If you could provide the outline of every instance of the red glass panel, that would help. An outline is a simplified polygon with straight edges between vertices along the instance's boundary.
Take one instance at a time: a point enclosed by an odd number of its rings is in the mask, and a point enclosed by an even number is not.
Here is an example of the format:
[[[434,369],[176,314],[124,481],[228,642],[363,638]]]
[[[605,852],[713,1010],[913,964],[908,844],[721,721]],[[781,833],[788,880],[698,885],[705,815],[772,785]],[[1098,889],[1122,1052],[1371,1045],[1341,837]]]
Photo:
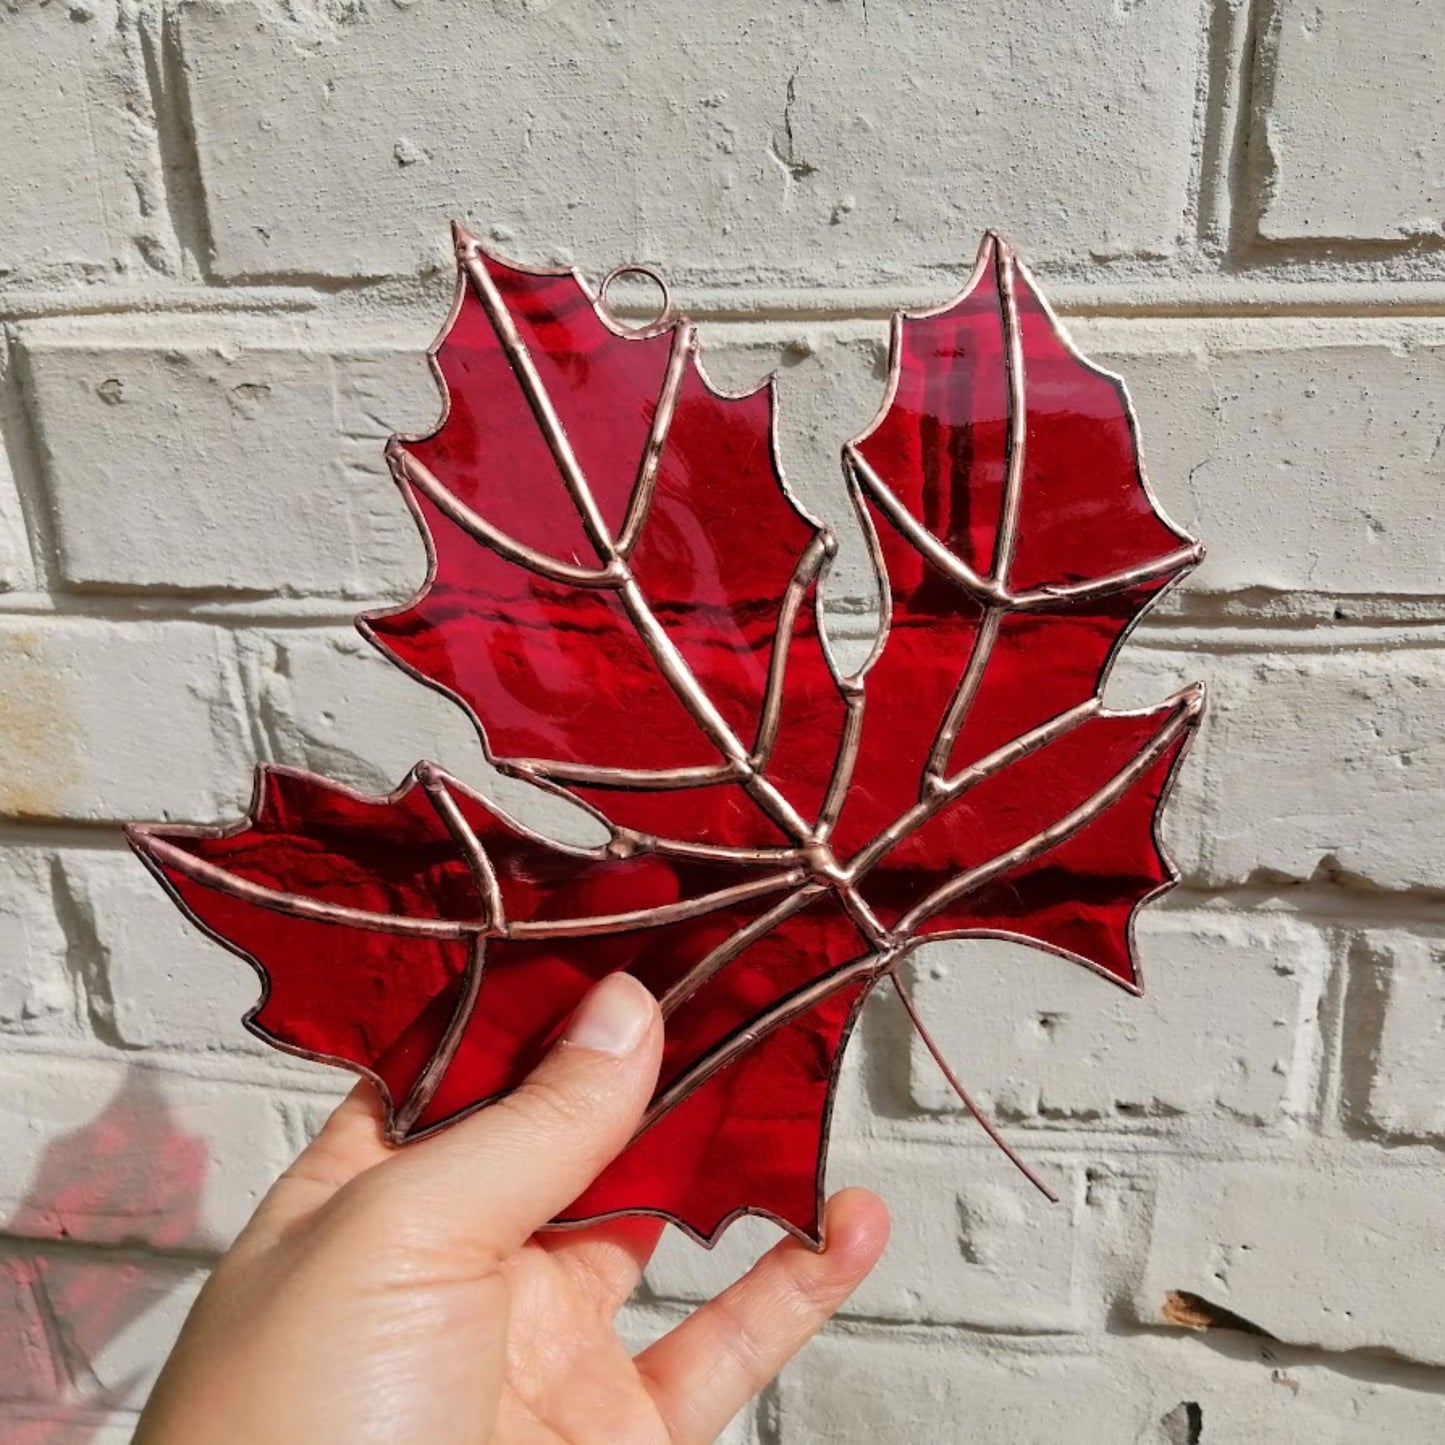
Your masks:
[[[840,1056],[870,980],[852,979],[724,1067],[649,1128],[560,1217],[563,1222],[583,1222],[620,1213],[653,1212],[682,1223],[700,1241],[712,1244],[731,1220],[744,1213],[763,1214],[782,1222],[807,1239],[818,1239],[829,1116]]]
[[[460,296],[435,356],[450,402],[435,434],[392,447],[394,469],[428,536],[434,562],[428,583],[408,607],[363,618],[362,628],[401,664],[462,702],[477,720],[493,759],[524,760],[605,810],[621,826],[707,844],[777,846],[776,814],[733,785],[694,794],[682,808],[666,801],[670,769],[722,771],[762,747],[770,681],[807,696],[810,719],[837,729],[844,705],[819,641],[812,580],[825,559],[819,528],[787,495],[773,454],[773,387],[731,397],[715,390],[697,367],[695,328],[681,320],[657,335],[631,337],[613,328],[570,272],[539,276],[503,265],[473,246],[464,250]],[[778,752],[769,780],[797,811],[820,805],[832,758],[812,747]],[[575,765],[643,773],[598,796]],[[481,514],[503,539],[493,546],[459,507]],[[595,574],[582,580],[548,571],[549,562]],[[603,586],[601,570],[609,561],[616,580]],[[684,696],[677,678],[685,671],[693,691]],[[521,542],[540,555],[517,553],[507,543]]]
[[[448,405],[436,433],[391,444],[393,470],[432,548],[431,576],[411,604],[363,619],[363,630],[414,675],[464,704],[502,765],[587,803],[610,831],[605,848],[567,849],[527,832],[429,764],[388,798],[370,798],[289,770],[264,770],[251,818],[231,830],[137,829],[134,843],[196,921],[255,963],[267,985],[250,1024],[277,1045],[366,1071],[387,1091],[393,1137],[414,1138],[489,1103],[524,1077],[600,977],[628,969],[662,1000],[668,1024],[662,1074],[645,1130],[566,1214],[567,1223],[636,1210],[663,1214],[708,1241],[738,1213],[761,1212],[816,1238],[829,1110],[841,1052],[861,1000],[920,942],[945,935],[1015,937],[1070,956],[1131,989],[1138,983],[1130,933],[1137,907],[1173,879],[1155,838],[1156,815],[1200,712],[1193,690],[1143,713],[1110,713],[1099,698],[1109,663],[1136,616],[1199,555],[1159,514],[1142,479],[1132,418],[1120,382],[1077,356],[1009,250],[989,237],[970,287],[946,308],[898,320],[887,406],[843,454],[888,584],[888,634],[864,677],[836,677],[817,622],[818,585],[834,541],[787,496],[772,450],[772,387],[727,398],[697,369],[693,327],[671,319],[629,334],[571,273],[536,273],[501,263],[461,236],[462,290],[435,357]]]
[[[500,530],[547,555],[577,563],[597,563],[598,555],[567,493],[558,463],[535,419],[505,343],[493,324],[479,289],[464,278],[446,332],[434,355],[448,401],[440,428],[428,438],[407,442],[409,450],[462,502],[485,515]],[[587,475],[603,519],[615,533],[621,526],[668,359],[669,340],[662,335],[619,346],[570,272],[541,274],[510,266],[474,250],[470,262],[488,278],[557,411],[565,418],[572,450]]]

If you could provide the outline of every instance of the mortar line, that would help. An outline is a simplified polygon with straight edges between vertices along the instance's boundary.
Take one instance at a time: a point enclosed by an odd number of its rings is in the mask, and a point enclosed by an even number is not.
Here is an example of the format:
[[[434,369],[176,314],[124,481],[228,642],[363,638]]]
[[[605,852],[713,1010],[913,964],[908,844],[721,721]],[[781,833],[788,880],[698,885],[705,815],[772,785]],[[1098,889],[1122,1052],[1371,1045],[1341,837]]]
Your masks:
[[[1231,230],[1236,172],[1248,132],[1247,77],[1251,59],[1251,0],[1213,0],[1208,24],[1207,57],[1209,80],[1201,170],[1197,235],[1203,254],[1227,256],[1231,250]]]
[[[1293,615],[1272,613],[1261,603],[1254,612],[1222,610],[1241,594],[1186,595],[1182,606],[1144,619],[1132,641],[1154,646],[1186,641],[1197,646],[1244,650],[1274,642],[1287,647],[1312,638],[1312,645],[1373,649],[1391,646],[1428,647],[1445,643],[1445,595],[1341,594],[1336,597],[1305,592],[1272,594],[1314,609]],[[197,593],[180,596],[138,592],[0,592],[0,620],[43,618],[74,622],[181,624],[240,630],[350,630],[358,607],[380,607],[392,604],[390,597],[354,602],[339,599],[262,596],[238,598]],[[877,619],[868,598],[835,598],[824,611],[825,622],[840,640],[861,641],[872,637]],[[1346,605],[1359,606],[1372,601],[1426,610],[1426,616],[1403,610],[1374,615],[1333,615]],[[1427,635],[1433,629],[1442,632],[1438,638]]]
[[[166,218],[183,267],[191,271],[203,282],[211,282],[210,263],[214,248],[188,91],[175,10],[168,5],[158,13],[141,11],[139,31],[145,81],[149,96]]]
[[[1199,8],[1196,23],[1193,98],[1190,117],[1189,160],[1179,238],[1180,252],[1194,262],[1203,255],[1204,216],[1209,200],[1209,190],[1213,181],[1214,117],[1221,78],[1216,60],[1216,31],[1218,27],[1220,6],[1228,0],[1211,0]]]
[[[1163,1323],[1119,1323],[1111,1319],[1091,1334],[1066,1327],[1047,1328],[1022,1325],[1013,1329],[958,1320],[903,1320],[845,1311],[830,1324],[830,1332],[845,1338],[959,1346],[998,1367],[999,1351],[1021,1362],[1043,1358],[1098,1359],[1098,1342],[1105,1341],[1122,1351],[1125,1342],[1138,1339],[1190,1339],[1208,1349],[1208,1335]],[[1334,1350],[1273,1337],[1264,1343],[1286,1368],[1316,1366],[1338,1376],[1368,1383],[1388,1385],[1422,1395],[1445,1394],[1445,1369],[1370,1346]],[[1246,1340],[1256,1362],[1260,1340],[1221,1329],[1219,1336]]]
[[[28,362],[10,327],[0,325],[0,431],[21,513],[33,573],[41,596],[48,596],[62,583],[58,538],[45,475],[43,447],[34,410],[26,403]],[[0,592],[0,608],[6,603],[6,595]]]
[[[1242,37],[1238,74],[1239,101],[1229,177],[1229,215],[1228,252],[1239,263],[1246,264],[1252,248],[1259,243],[1265,199],[1274,168],[1265,160],[1268,152],[1265,110],[1272,98],[1274,75],[1274,29],[1279,20],[1278,0],[1244,0],[1244,33]]]
[[[14,1233],[0,1229],[0,1257],[35,1259],[64,1259],[69,1261],[152,1267],[159,1264],[190,1268],[213,1265],[222,1252],[222,1247],[151,1245],[136,1241],[115,1244],[66,1236],[44,1236]]]
[[[1342,1113],[1343,1101],[1344,1056],[1348,1041],[1346,1035],[1348,1020],[1347,1000],[1350,994],[1352,939],[1348,931],[1342,929],[1329,939],[1328,968],[1318,1021],[1319,1055],[1312,1108],[1314,1129],[1320,1137],[1333,1140],[1347,1138]]]
[[[1124,280],[1115,266],[1106,282],[1081,278],[1077,265],[1063,271],[1035,267],[1035,274],[1050,286],[1050,300],[1060,316],[1225,320],[1242,316],[1437,317],[1445,313],[1445,280],[1410,274],[1379,278],[1379,261],[1445,254],[1443,244],[1428,239],[1298,243],[1304,260],[1314,257],[1351,269],[1344,274],[1301,277],[1287,243],[1266,242],[1258,252],[1234,244],[1230,266],[1163,271],[1147,268]],[[374,326],[377,316],[425,332],[424,313],[435,301],[422,278],[399,276],[360,281],[316,278],[316,284],[218,280],[210,284],[147,292],[0,288],[0,325],[93,318],[231,316],[352,320]],[[677,282],[678,292],[688,291],[688,313],[694,321],[815,324],[843,320],[889,320],[895,311],[933,304],[960,280],[957,273],[941,270],[935,284],[915,281],[893,290],[866,285],[850,290],[798,286],[755,287]]]

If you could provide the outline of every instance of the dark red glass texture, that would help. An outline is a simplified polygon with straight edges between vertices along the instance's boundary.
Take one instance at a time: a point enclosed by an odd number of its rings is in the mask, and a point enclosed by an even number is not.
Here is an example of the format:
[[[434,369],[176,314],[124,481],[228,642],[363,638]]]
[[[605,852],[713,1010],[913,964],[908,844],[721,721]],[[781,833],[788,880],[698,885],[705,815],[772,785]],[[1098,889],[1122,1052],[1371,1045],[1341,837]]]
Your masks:
[[[501,263],[462,235],[459,297],[434,357],[448,407],[435,433],[391,444],[392,469],[429,542],[430,577],[407,606],[361,619],[362,630],[411,674],[462,703],[498,765],[583,802],[610,832],[601,849],[567,849],[530,833],[427,763],[388,798],[368,798],[301,772],[263,769],[250,818],[231,830],[140,828],[135,845],[195,920],[258,967],[266,986],[249,1026],[280,1047],[354,1067],[377,1080],[398,1141],[441,1127],[514,1087],[600,976],[629,969],[662,1000],[668,1023],[662,1079],[645,1130],[564,1217],[568,1223],[638,1210],[662,1214],[709,1241],[738,1213],[759,1211],[816,1240],[831,1091],[860,1002],[921,941],[940,936],[1008,936],[1054,950],[1137,990],[1131,931],[1138,906],[1173,880],[1154,834],[1159,807],[1200,711],[1194,690],[1144,712],[1106,711],[1098,696],[1113,653],[1142,609],[1198,559],[1198,548],[1161,518],[1140,472],[1133,421],[1121,382],[1078,357],[1006,246],[988,237],[968,289],[944,309],[896,320],[888,398],[872,428],[844,448],[845,471],[875,539],[888,628],[865,673],[837,676],[820,636],[816,597],[834,542],[786,493],[774,454],[772,385],[735,397],[718,393],[698,366],[696,332],[683,320],[628,334],[571,273],[540,273]]]

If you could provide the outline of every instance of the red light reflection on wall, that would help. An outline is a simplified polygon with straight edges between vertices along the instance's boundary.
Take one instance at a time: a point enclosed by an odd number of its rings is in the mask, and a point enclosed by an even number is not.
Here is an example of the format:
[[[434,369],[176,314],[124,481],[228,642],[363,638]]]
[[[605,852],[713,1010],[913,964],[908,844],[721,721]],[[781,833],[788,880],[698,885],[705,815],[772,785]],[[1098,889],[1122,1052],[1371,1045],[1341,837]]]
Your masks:
[[[205,1142],[179,1128],[151,1073],[133,1068],[105,1110],[82,1128],[54,1140],[47,1148],[26,1197],[4,1225],[0,1253],[0,1411],[6,1445],[84,1445],[102,1428],[115,1401],[135,1384],[134,1378],[102,1379],[94,1365],[106,1347],[182,1282],[186,1269],[145,1255],[178,1247],[193,1238],[207,1166]]]

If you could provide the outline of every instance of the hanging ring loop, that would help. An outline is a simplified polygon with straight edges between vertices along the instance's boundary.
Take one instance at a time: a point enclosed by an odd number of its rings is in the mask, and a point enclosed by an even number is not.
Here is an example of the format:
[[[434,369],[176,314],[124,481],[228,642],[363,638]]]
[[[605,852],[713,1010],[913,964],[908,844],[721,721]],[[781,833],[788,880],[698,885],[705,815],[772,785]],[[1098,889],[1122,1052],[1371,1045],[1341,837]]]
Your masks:
[[[624,263],[613,268],[601,282],[597,295],[597,307],[605,323],[620,334],[635,338],[644,338],[656,335],[671,328],[679,318],[673,303],[670,290],[662,276],[652,268],[640,263]],[[638,274],[647,278],[657,287],[663,301],[658,312],[651,320],[636,324],[629,324],[618,317],[608,298],[608,290],[619,277]]]

